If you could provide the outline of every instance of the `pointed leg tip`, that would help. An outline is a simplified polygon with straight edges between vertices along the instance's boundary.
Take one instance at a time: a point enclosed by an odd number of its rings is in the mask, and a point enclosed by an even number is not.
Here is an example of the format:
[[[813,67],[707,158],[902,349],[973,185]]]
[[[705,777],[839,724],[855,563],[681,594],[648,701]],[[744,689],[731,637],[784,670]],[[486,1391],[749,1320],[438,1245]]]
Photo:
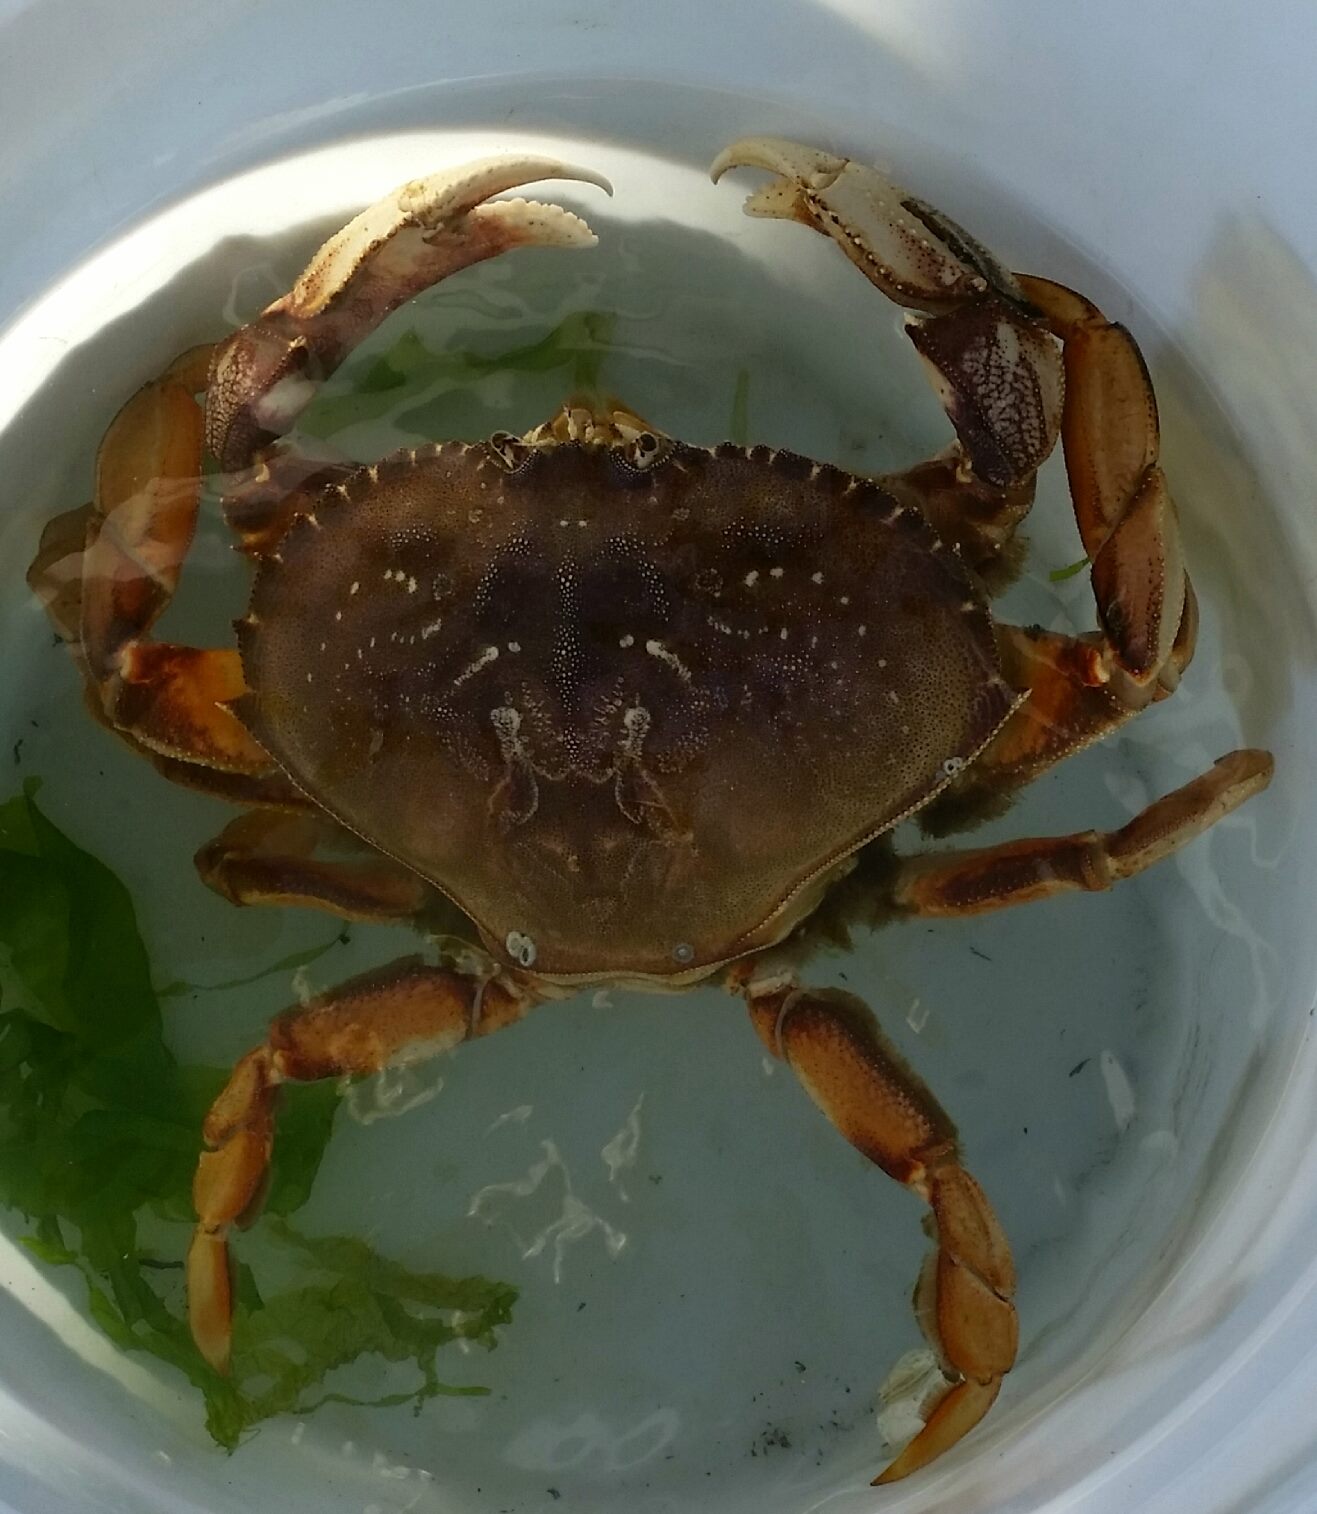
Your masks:
[[[980,1422],[995,1401],[1001,1388],[1002,1377],[996,1376],[984,1382],[965,1379],[955,1384],[935,1405],[924,1427],[870,1485],[883,1486],[901,1480],[926,1466],[949,1450]]]
[[[202,1357],[213,1370],[221,1376],[227,1377],[231,1375],[231,1341],[227,1335],[222,1340],[200,1338],[194,1331],[194,1341]]]
[[[1250,748],[1237,750],[1218,760],[1217,766],[1228,764],[1237,769],[1241,777],[1255,782],[1259,788],[1265,788],[1270,782],[1275,772],[1275,759],[1273,754],[1267,750]]]
[[[232,1286],[227,1244],[220,1235],[198,1227],[190,1246],[186,1261],[187,1307],[189,1331],[200,1355],[219,1375],[228,1376],[231,1369],[232,1325]]]

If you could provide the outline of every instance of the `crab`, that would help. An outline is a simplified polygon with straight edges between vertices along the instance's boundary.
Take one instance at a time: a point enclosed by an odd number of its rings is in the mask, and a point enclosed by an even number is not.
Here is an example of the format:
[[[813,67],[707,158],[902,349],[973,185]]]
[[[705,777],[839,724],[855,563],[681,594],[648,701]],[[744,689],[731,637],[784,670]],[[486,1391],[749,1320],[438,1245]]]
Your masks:
[[[1270,754],[1236,750],[1117,829],[897,856],[886,834],[907,817],[973,818],[1174,690],[1194,651],[1196,608],[1159,452],[1156,400],[1135,340],[1082,296],[1045,278],[1016,275],[946,216],[862,162],[764,136],[728,146],[711,168],[768,170],[746,211],[798,222],[829,237],[898,306],[956,435],[942,454],[899,473],[868,478],[770,446],[687,446],[620,403],[579,396],[523,435],[408,449],[368,466],[300,457],[285,436],[322,379],[396,306],[462,267],[522,246],[588,247],[595,236],[562,207],[494,196],[545,177],[609,185],[592,172],[533,156],[488,159],[408,183],[365,210],[322,246],[288,293],[224,341],[186,353],[121,409],[100,445],[93,503],[50,522],[29,576],[79,663],[92,713],[171,778],[244,807],[196,859],[202,880],[237,904],[311,905],[354,920],[445,922],[467,944],[372,970],[281,1014],[237,1067],[206,1117],[187,1270],[191,1332],[206,1360],[227,1370],[233,1308],[230,1233],[258,1212],[283,1082],[364,1076],[483,1037],[590,983],[682,990],[715,979],[743,1001],[767,1052],[791,1066],[828,1120],[877,1167],[925,1201],[932,1248],[915,1290],[915,1312],[943,1370],[918,1433],[876,1481],[904,1478],[958,1442],[989,1410],[1017,1354],[1011,1249],[986,1195],[966,1167],[954,1123],[857,996],[805,981],[807,921],[841,882],[877,916],[969,916],[1077,890],[1104,890],[1181,847],[1269,783]],[[1059,434],[1099,627],[1076,637],[994,620],[986,588],[1010,577],[1013,538]],[[174,595],[196,522],[204,450],[219,467],[226,517],[256,572],[235,648],[198,648],[153,640],[152,626]]]

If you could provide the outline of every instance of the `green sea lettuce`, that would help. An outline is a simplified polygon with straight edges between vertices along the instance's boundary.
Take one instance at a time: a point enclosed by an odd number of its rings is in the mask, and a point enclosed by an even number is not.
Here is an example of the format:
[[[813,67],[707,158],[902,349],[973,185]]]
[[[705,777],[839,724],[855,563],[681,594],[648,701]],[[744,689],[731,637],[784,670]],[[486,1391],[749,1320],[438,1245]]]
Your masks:
[[[511,1314],[517,1290],[501,1282],[410,1271],[356,1238],[303,1236],[287,1220],[307,1200],[333,1127],[337,1089],[327,1084],[289,1088],[283,1105],[264,1226],[296,1263],[297,1285],[265,1297],[250,1267],[239,1263],[232,1375],[222,1377],[201,1360],[184,1320],[182,1265],[192,1220],[190,1189],[203,1114],[227,1075],[223,1070],[179,1065],[165,1043],[158,997],[128,891],[105,865],[75,845],[42,814],[33,783],[0,807],[0,1203],[28,1217],[24,1243],[41,1262],[82,1272],[90,1318],[124,1351],[147,1354],[181,1373],[200,1391],[211,1435],[231,1450],[249,1427],[276,1413],[307,1413],[328,1401],[419,1404],[440,1393],[485,1393],[483,1387],[450,1387],[437,1376],[437,1349],[461,1338],[492,1348]],[[414,1366],[420,1380],[410,1390],[358,1401],[323,1387],[329,1372],[369,1355]]]

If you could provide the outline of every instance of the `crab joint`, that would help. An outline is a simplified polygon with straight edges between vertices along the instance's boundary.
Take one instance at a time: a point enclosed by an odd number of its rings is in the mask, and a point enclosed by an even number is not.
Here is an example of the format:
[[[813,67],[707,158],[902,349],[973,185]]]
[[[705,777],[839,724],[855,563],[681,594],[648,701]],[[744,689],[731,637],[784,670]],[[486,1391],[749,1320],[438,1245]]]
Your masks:
[[[505,940],[505,947],[510,957],[525,969],[531,967],[536,960],[537,950],[535,943],[531,937],[519,931],[514,930],[509,932]]]
[[[515,473],[535,452],[534,446],[526,440],[505,431],[497,431],[490,436],[485,444],[487,453],[498,466],[511,473]]]

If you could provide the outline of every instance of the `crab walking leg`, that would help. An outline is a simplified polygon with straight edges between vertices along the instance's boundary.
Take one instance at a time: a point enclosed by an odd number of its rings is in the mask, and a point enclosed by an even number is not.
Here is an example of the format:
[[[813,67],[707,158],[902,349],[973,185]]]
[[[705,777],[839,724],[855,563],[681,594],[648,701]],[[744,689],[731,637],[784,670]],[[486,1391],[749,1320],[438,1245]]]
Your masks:
[[[1111,733],[1140,712],[1140,702],[1122,698],[1119,683],[1105,675],[1105,643],[1100,634],[1071,635],[998,623],[995,628],[1003,675],[1010,686],[1028,694],[978,757],[919,818],[922,829],[934,835],[957,829],[956,816],[973,816],[986,803],[988,809],[1056,764]],[[1153,688],[1152,699],[1167,698],[1193,655],[1198,623],[1196,596],[1186,582],[1186,601],[1177,638]]]
[[[205,1119],[204,1138],[209,1149],[200,1157],[192,1194],[198,1219],[186,1262],[190,1329],[202,1356],[219,1371],[227,1371],[230,1355],[233,1296],[228,1237],[232,1225],[249,1223],[258,1211],[273,1149],[278,1088],[283,1082],[359,1076],[425,1059],[519,1020],[539,1000],[526,981],[507,971],[488,976],[426,965],[414,957],[356,978],[274,1019],[265,1043],[242,1058]]]
[[[90,503],[54,516],[43,529],[37,552],[27,570],[26,579],[30,589],[42,604],[56,632],[80,658],[83,556],[95,508]]]
[[[1120,829],[1105,833],[1089,830],[1062,837],[1021,839],[978,850],[925,855],[903,860],[890,886],[890,902],[898,912],[925,915],[975,914],[1026,903],[1074,890],[1101,891],[1146,869],[1187,844],[1269,785],[1275,764],[1270,752],[1243,748],[1221,757],[1207,772],[1150,805]]]
[[[1012,1299],[1016,1279],[1008,1242],[983,1191],[961,1164],[955,1127],[929,1090],[889,1043],[868,1007],[857,997],[837,990],[803,989],[777,976],[756,982],[753,965],[734,969],[729,986],[744,993],[756,1029],[770,1052],[788,1062],[813,1100],[847,1140],[887,1174],[919,1195],[930,1207],[931,1234],[937,1246],[921,1273],[914,1300],[920,1325],[940,1359],[947,1382],[923,1428],[875,1482],[888,1483],[909,1475],[957,1443],[989,1410],[1016,1356],[1018,1327]]]
[[[239,816],[196,853],[195,864],[204,883],[236,905],[267,904],[320,908],[344,919],[360,921],[403,921],[417,918],[434,899],[434,892],[412,871],[365,846],[354,835],[320,814],[259,810]],[[317,857],[317,849],[328,845],[357,854],[353,860]]]
[[[517,199],[487,203],[491,196],[542,179],[576,180],[612,190],[599,174],[549,158],[509,156],[480,160],[403,184],[361,212],[317,251],[290,291],[218,347],[212,366],[206,418],[206,443],[223,468],[234,471],[250,465],[258,451],[287,431],[320,384],[356,345],[394,309],[424,289],[463,268],[519,246],[587,247],[597,240],[584,221],[558,206]]]
[[[149,631],[171,600],[195,529],[200,491],[202,414],[193,393],[204,385],[211,348],[202,346],[182,355],[161,377],[142,387],[115,416],[99,448],[92,504],[61,516],[48,527],[28,576],[57,629],[71,643],[99,718],[137,746],[171,759],[200,762],[227,773],[262,776],[272,772],[270,759],[222,704],[245,691],[237,651],[179,646],[147,640]]]
[[[27,575],[28,584],[47,611],[56,630],[80,657],[87,639],[101,675],[108,642],[115,643],[115,623],[134,630],[153,621],[172,597],[195,526],[199,490],[201,412],[193,397],[192,383],[204,384],[208,347],[184,354],[163,375],[143,386],[117,413],[99,446],[93,502],[60,514],[47,523]]]
[[[1159,461],[1160,442],[1157,404],[1145,360],[1127,329],[1107,320],[1098,308],[1068,288],[1045,279],[1021,276],[1021,288],[1063,343],[1067,393],[1061,435],[1076,518],[1091,570],[1092,589],[1111,656],[1109,669],[1121,697],[1141,708],[1153,694],[1179,633],[1189,593],[1177,517]]]
[[[27,572],[28,584],[42,601],[55,630],[66,641],[83,675],[89,711],[100,724],[117,733],[129,746],[152,762],[163,775],[183,786],[237,803],[292,809],[302,808],[309,802],[277,772],[253,773],[227,772],[166,755],[147,746],[116,725],[106,708],[99,685],[92,679],[82,649],[83,556],[90,524],[95,517],[94,505],[89,504],[54,517],[44,529],[37,554]]]
[[[116,414],[98,448],[91,513],[81,564],[80,644],[91,676],[105,690],[122,672],[122,653],[148,631],[173,597],[196,526],[200,493],[202,414],[194,396],[203,386],[212,348],[200,346],[182,355],[157,379],[145,384]]]

